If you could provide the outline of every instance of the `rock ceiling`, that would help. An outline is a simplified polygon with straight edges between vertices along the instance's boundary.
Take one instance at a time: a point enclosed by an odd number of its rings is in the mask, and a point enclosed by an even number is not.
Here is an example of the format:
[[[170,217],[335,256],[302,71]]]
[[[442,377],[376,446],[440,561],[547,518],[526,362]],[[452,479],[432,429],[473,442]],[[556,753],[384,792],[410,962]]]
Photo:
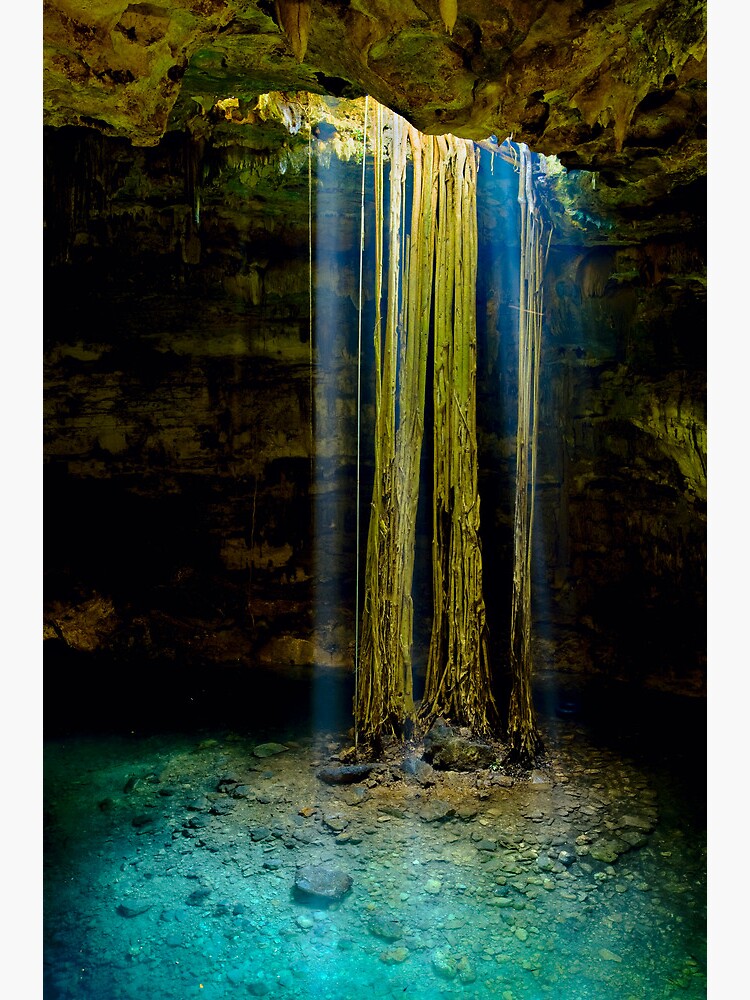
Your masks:
[[[510,135],[539,152],[558,155],[565,166],[596,171],[621,217],[635,219],[657,216],[671,199],[685,206],[697,198],[696,213],[704,214],[706,155],[706,0],[504,0],[326,0],[165,0],[161,3],[128,3],[124,0],[46,0],[44,7],[44,107],[47,126],[81,125],[130,140],[134,146],[154,146],[168,130],[205,128],[207,112],[220,100],[237,99],[240,112],[267,91],[300,91],[351,98],[366,93],[402,114],[425,132],[451,132],[472,139]]]

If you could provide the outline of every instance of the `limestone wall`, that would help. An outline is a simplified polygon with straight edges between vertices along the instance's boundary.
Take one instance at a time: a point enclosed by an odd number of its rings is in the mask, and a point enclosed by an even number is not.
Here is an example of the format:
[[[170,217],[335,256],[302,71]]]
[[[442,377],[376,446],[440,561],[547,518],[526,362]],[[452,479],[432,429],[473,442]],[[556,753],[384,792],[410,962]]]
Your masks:
[[[47,136],[45,323],[45,460],[47,468],[47,631],[52,643],[176,663],[348,667],[352,664],[356,525],[358,240],[360,165],[354,161],[314,173],[314,316],[310,351],[308,193],[307,168],[279,174],[278,165],[226,147],[202,146],[176,132],[150,150],[81,130],[60,129]],[[647,242],[571,243],[568,228],[565,243],[552,242],[548,275],[541,419],[535,605],[538,666],[605,671],[679,689],[699,689],[704,679],[705,499],[705,271],[700,244]],[[501,674],[509,612],[515,404],[512,265],[517,249],[506,240],[503,264],[480,268],[480,476],[488,616],[497,671]],[[361,527],[366,534],[369,503],[372,412],[370,297],[363,332]],[[420,516],[417,614],[429,615],[430,515],[425,507]],[[486,263],[497,250],[497,204],[480,221]],[[106,628],[91,619],[92,609],[107,606]]]

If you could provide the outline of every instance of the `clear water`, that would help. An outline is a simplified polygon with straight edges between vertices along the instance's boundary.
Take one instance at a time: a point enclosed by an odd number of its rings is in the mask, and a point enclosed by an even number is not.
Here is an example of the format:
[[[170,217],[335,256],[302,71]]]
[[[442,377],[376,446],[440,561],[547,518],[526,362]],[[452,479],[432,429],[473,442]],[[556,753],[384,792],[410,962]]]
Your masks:
[[[648,762],[626,754],[575,718],[546,719],[549,767],[506,788],[497,772],[443,775],[427,787],[403,774],[395,757],[385,780],[340,787],[321,783],[315,771],[346,743],[346,737],[280,725],[266,731],[56,738],[45,748],[45,997],[123,1000],[267,996],[284,1000],[345,1000],[404,997],[521,1000],[635,1000],[679,997],[694,1000],[706,996],[706,841],[703,781],[686,767],[652,753]],[[350,874],[354,885],[342,901],[327,905],[306,903],[293,893],[296,869],[303,864],[321,864]],[[623,835],[639,844],[612,860],[593,857]],[[271,757],[257,757],[254,748],[271,739],[289,748]]]

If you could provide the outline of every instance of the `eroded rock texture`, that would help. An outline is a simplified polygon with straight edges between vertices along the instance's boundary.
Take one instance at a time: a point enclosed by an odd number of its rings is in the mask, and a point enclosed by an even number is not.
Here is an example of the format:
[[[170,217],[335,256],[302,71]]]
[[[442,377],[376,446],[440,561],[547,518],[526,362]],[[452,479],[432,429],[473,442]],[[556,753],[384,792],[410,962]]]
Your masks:
[[[309,33],[302,63],[296,59],[292,40],[279,26],[278,5],[268,0],[167,0],[159,4],[104,0],[48,0],[44,20],[45,122],[51,126],[85,125],[141,145],[154,145],[171,129],[203,130],[207,113],[220,101],[237,100],[236,119],[252,120],[256,96],[275,89],[350,97],[367,93],[405,116],[424,132],[449,132],[473,139],[510,135],[539,152],[558,154],[567,165],[602,171],[601,183],[614,189],[619,199],[641,206],[686,187],[705,174],[706,102],[706,13],[704,0],[636,0],[628,5],[598,0],[510,0],[501,6],[491,0],[460,0],[453,32],[447,32],[436,0],[374,0],[315,0],[310,5]]]

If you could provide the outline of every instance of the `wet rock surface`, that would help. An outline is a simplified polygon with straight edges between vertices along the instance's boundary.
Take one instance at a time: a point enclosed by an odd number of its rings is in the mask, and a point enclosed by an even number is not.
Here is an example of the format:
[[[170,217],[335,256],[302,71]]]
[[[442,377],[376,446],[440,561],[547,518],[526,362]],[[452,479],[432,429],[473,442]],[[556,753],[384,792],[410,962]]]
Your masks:
[[[351,889],[353,882],[351,876],[337,869],[313,865],[307,865],[297,871],[294,884],[297,893],[306,898],[321,901],[333,901],[342,899]]]
[[[361,785],[326,785],[316,775],[350,745],[336,732],[314,738],[275,734],[288,750],[257,764],[254,739],[223,733],[198,751],[197,740],[171,738],[122,746],[111,743],[49,746],[46,962],[50,998],[73,996],[80,967],[86,965],[91,996],[183,998],[195,980],[218,997],[234,990],[292,1000],[403,994],[431,1000],[452,988],[467,1000],[529,997],[542,981],[559,993],[602,998],[653,996],[699,999],[706,987],[701,940],[706,830],[692,829],[667,809],[649,771],[592,744],[582,728],[571,724],[550,738],[543,783],[517,772],[509,785],[493,783],[497,770],[440,771],[426,788],[399,767],[407,756],[420,759],[421,747],[388,747],[382,766]],[[134,758],[156,779],[122,791]],[[138,829],[131,820],[147,813],[156,821]],[[254,794],[234,800],[232,790],[245,786]],[[214,807],[224,800],[235,807],[228,813]],[[105,795],[113,801],[106,812],[98,808]]]
[[[362,781],[370,775],[374,765],[370,764],[357,764],[353,765],[331,766],[322,768],[317,771],[317,776],[324,782],[328,784],[350,784]]]
[[[442,720],[437,720],[424,738],[424,760],[435,768],[443,770],[470,771],[488,767],[496,761],[496,750],[491,745],[477,741],[467,734],[456,730]]]

